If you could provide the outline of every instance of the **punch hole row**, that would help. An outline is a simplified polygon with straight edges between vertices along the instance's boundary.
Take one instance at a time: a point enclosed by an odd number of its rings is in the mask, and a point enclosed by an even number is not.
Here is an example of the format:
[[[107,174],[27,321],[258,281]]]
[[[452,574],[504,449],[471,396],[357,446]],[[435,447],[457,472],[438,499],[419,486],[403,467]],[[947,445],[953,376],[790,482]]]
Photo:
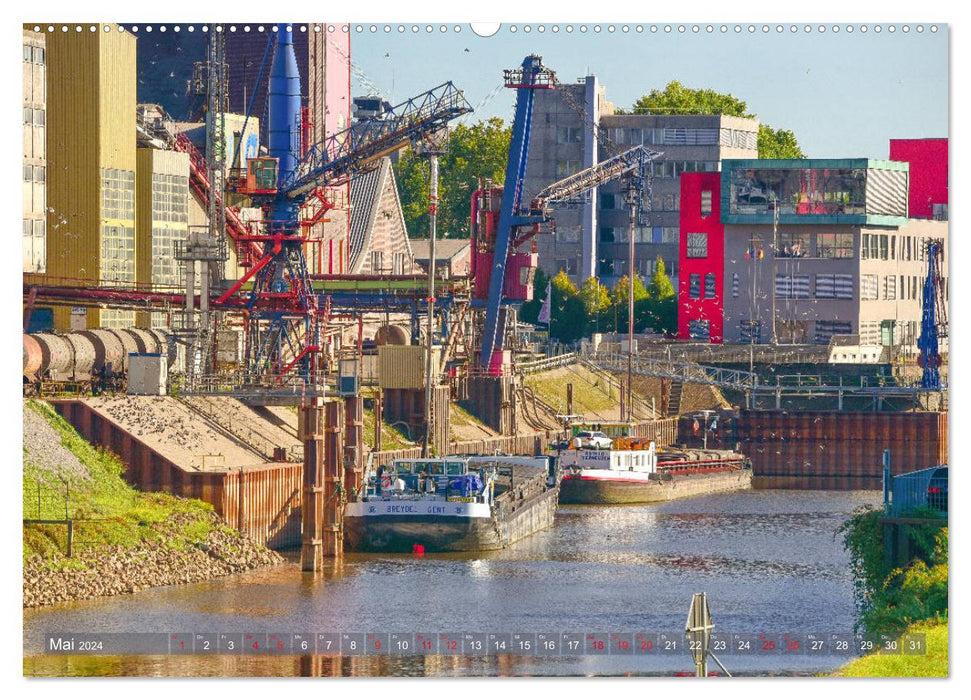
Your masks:
[[[769,24],[727,25],[626,25],[521,25],[511,24],[500,29],[512,34],[536,32],[542,34],[547,32],[573,34],[629,33],[730,34],[762,34],[855,33],[909,33],[938,32],[938,25],[823,25]],[[206,33],[213,29],[218,32],[278,32],[277,25],[165,25],[132,25],[118,27],[119,32],[129,31],[134,34],[171,31],[177,33],[184,30],[191,33],[198,31]],[[462,25],[402,25],[361,25],[353,25],[353,31],[358,34],[369,33],[430,34],[459,33],[464,31]],[[301,32],[349,32],[349,25],[302,24],[287,27],[288,31]],[[96,32],[99,25],[46,25],[47,32]],[[41,25],[35,25],[32,30],[39,32],[46,28]],[[105,25],[102,30],[109,33],[113,28]]]

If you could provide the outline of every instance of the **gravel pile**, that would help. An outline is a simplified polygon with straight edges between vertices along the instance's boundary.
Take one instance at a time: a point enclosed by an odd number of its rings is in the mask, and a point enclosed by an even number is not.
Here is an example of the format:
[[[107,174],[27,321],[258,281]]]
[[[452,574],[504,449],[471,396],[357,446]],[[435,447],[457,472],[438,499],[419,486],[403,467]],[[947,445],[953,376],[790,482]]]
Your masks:
[[[102,399],[99,408],[121,425],[130,426],[130,432],[137,437],[152,436],[163,444],[190,450],[196,450],[217,438],[216,432],[206,426],[202,420],[194,420],[187,416],[168,413],[164,409],[171,404],[164,399],[118,395],[113,397]]]
[[[63,446],[60,435],[48,422],[46,418],[42,416],[25,404],[23,412],[23,428],[24,466],[29,465],[42,472],[39,476],[49,485],[65,481],[75,484],[91,480],[86,468],[73,453]]]
[[[218,528],[211,531],[204,541],[198,542],[182,551],[147,542],[134,548],[110,547],[78,554],[73,560],[86,567],[54,570],[39,556],[25,563],[23,575],[23,604],[24,608],[132,592],[152,587],[190,583],[264,567],[281,565],[286,560],[278,554],[237,533]],[[216,514],[194,515],[177,513],[155,527],[165,538],[174,534],[189,522],[207,516],[215,526],[221,522]]]

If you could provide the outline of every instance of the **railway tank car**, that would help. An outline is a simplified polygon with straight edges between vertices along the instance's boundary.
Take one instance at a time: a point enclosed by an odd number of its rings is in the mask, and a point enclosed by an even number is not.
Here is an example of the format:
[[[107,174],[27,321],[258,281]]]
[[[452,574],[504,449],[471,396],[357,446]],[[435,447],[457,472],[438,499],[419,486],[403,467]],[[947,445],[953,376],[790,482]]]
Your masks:
[[[45,380],[57,382],[77,382],[92,386],[97,382],[104,388],[110,386],[111,382],[127,375],[130,353],[162,354],[166,359],[170,373],[181,371],[179,347],[174,336],[167,331],[156,329],[128,328],[124,329],[94,329],[61,334],[51,333],[23,334],[23,378],[25,389]]]

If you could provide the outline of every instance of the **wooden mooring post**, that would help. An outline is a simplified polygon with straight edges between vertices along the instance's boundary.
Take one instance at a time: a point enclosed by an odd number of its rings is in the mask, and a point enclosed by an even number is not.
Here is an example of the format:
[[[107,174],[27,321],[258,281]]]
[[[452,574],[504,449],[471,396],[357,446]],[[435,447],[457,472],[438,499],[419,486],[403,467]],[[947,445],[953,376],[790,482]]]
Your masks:
[[[363,421],[364,412],[363,405],[363,396],[347,396],[344,400],[346,430],[344,452],[344,488],[348,493],[357,492],[360,488],[362,475],[364,426]]]
[[[323,514],[322,533],[323,556],[332,558],[343,556],[343,508],[345,499],[344,484],[344,403],[337,401],[332,401],[325,404]]]
[[[324,414],[323,399],[313,398],[299,408],[299,432],[304,448],[304,455],[302,491],[302,514],[301,567],[303,571],[319,571],[323,565],[322,536],[324,475],[323,462],[323,424]]]

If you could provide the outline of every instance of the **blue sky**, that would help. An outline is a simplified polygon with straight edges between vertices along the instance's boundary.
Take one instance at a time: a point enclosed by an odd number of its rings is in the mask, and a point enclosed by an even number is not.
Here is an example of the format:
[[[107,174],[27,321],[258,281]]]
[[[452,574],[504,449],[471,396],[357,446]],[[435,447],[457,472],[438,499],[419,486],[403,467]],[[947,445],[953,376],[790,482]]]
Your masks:
[[[637,97],[674,79],[690,87],[706,87],[733,94],[767,125],[792,129],[808,156],[887,158],[890,138],[946,137],[948,133],[948,32],[945,24],[934,34],[925,23],[923,33],[886,30],[861,32],[858,24],[850,34],[843,23],[836,34],[829,23],[825,32],[790,31],[790,23],[780,35],[773,24],[765,35],[758,24],[755,35],[744,24],[741,33],[720,33],[717,23],[710,35],[703,24],[695,35],[687,24],[682,35],[674,24],[670,34],[643,24],[643,33],[617,31],[608,35],[605,24],[598,35],[588,23],[586,33],[575,30],[538,33],[536,24],[527,35],[520,24],[513,34],[506,25],[493,37],[479,38],[464,24],[460,33],[421,30],[398,33],[396,23],[387,34],[380,24],[372,35],[367,24],[360,34],[352,24],[351,55],[356,68],[353,89],[355,95],[370,92],[372,84],[395,102],[451,79],[476,107],[501,81],[503,68],[516,67],[528,53],[538,53],[565,83],[592,72],[607,87],[607,98],[617,106],[629,107]],[[514,91],[503,89],[476,112],[472,119],[499,116],[508,120],[512,113]]]

